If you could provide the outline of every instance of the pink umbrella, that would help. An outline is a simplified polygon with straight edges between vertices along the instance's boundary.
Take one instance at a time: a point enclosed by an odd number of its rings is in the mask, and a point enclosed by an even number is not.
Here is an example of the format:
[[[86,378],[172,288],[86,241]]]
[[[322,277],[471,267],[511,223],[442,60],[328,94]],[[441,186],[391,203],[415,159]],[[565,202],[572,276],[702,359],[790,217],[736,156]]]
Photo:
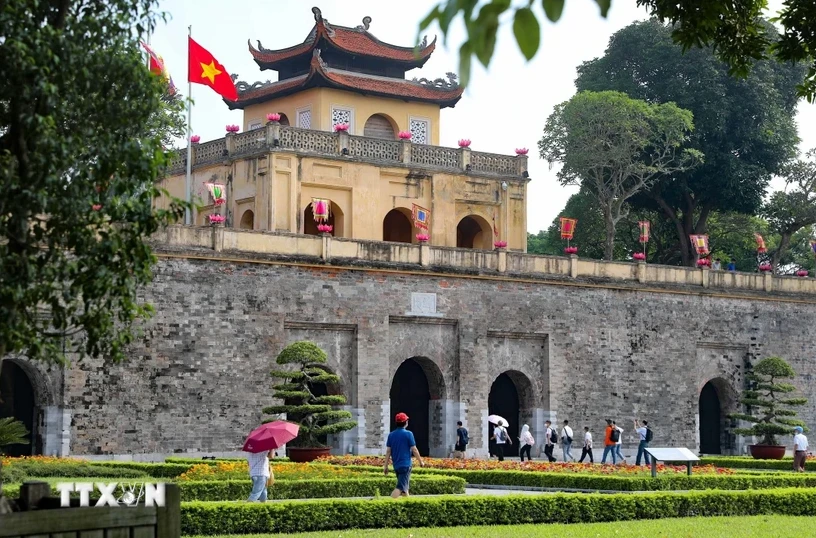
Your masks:
[[[243,447],[243,451],[247,452],[256,453],[262,452],[278,448],[298,436],[299,425],[283,421],[274,421],[262,425],[251,432],[248,437]]]

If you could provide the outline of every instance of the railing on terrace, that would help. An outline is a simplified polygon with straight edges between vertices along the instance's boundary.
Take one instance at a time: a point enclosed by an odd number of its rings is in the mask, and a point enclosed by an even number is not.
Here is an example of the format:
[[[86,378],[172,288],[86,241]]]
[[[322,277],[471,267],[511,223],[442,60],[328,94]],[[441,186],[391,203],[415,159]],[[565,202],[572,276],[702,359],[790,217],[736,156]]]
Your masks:
[[[302,259],[312,258],[324,262],[343,260],[376,264],[394,264],[403,267],[429,268],[439,272],[492,274],[520,278],[580,279],[599,282],[616,282],[659,287],[689,286],[721,290],[816,295],[816,278],[740,272],[716,271],[705,268],[694,268],[648,264],[644,262],[610,262],[576,257],[535,255],[505,250],[482,250],[366,240],[307,235],[284,232],[251,231],[220,227],[190,226],[171,226],[154,235],[153,240],[158,247],[167,247],[174,251],[186,248],[250,253],[256,257],[260,255],[295,257]]]
[[[413,143],[406,140],[388,140],[350,135],[346,132],[329,132],[283,126],[275,122],[270,122],[266,126],[241,133],[229,134],[224,138],[192,145],[192,168],[226,162],[245,156],[273,151],[287,151],[331,157],[342,157],[384,165],[394,165],[407,164],[413,167],[421,167],[453,172],[512,177],[527,177],[527,155],[515,156],[476,152],[466,148],[452,148]],[[171,176],[186,173],[186,148],[181,148],[172,157],[168,172]]]

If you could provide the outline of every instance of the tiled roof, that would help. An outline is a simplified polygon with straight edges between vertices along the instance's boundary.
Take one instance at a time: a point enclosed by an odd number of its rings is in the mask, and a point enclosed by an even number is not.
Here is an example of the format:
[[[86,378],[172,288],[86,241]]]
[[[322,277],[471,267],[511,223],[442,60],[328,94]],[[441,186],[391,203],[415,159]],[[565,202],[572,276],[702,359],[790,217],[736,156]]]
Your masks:
[[[304,57],[318,47],[332,47],[351,54],[384,59],[405,64],[411,68],[420,67],[427,61],[435,49],[436,38],[428,45],[425,40],[419,48],[397,46],[382,42],[367,31],[368,21],[364,20],[365,26],[354,28],[330,25],[317,12],[315,25],[303,43],[283,49],[275,50],[264,49],[259,40],[257,49],[248,43],[249,49],[255,60],[262,69],[273,69],[281,63],[299,57]]]
[[[320,57],[320,50],[316,49],[311,60],[309,73],[295,78],[272,83],[248,85],[244,83],[238,83],[239,97],[237,102],[225,101],[231,109],[242,109],[247,106],[287,95],[313,87],[331,87],[366,94],[415,101],[435,103],[443,107],[453,107],[461,98],[464,88],[454,84],[441,83],[435,84],[358,73],[330,68],[325,65]]]

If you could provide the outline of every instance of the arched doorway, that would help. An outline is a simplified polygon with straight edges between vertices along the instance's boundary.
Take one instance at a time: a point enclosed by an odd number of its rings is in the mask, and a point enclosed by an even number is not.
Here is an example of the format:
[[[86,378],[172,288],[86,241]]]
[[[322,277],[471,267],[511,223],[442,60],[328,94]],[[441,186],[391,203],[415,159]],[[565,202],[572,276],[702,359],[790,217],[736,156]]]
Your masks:
[[[407,214],[409,210],[402,208],[396,208],[389,211],[386,215],[383,221],[383,241],[409,243],[413,243],[413,225],[410,218]]]
[[[14,457],[32,455],[41,453],[42,447],[37,445],[37,405],[34,388],[31,380],[21,366],[9,359],[4,359],[2,363],[2,370],[0,370],[0,418],[6,418],[11,417],[22,422],[25,426],[29,433],[27,437],[28,443],[24,444],[7,445],[4,449],[6,455]]]
[[[332,201],[328,219],[325,223],[333,226],[332,235],[335,237],[344,237],[344,230],[343,213],[339,206]],[[307,235],[319,235],[320,233],[317,228],[318,223],[315,221],[311,203],[311,201],[304,210],[303,217],[303,233]]]
[[[285,113],[279,112],[280,116],[280,120],[279,121],[280,125],[285,126],[290,126],[290,122]]]
[[[475,215],[471,215],[463,218],[457,226],[457,247],[488,250],[492,249],[492,228],[484,218]]]
[[[374,114],[368,118],[364,126],[364,136],[374,138],[389,140],[394,140],[397,138],[397,134],[394,121],[384,114]]]
[[[518,439],[522,423],[529,421],[534,398],[531,383],[525,375],[516,371],[508,371],[499,375],[491,386],[488,398],[488,415],[498,414],[507,420],[509,425],[507,430],[513,445],[505,445],[504,456],[518,456],[519,450]],[[488,437],[492,436],[494,426],[490,423]],[[490,441],[490,452],[493,453],[494,442]]]
[[[241,218],[240,225],[240,229],[249,230],[254,230],[254,214],[252,210],[246,210],[243,214]]]
[[[393,430],[396,426],[394,418],[397,413],[404,412],[409,416],[409,422],[408,429],[413,432],[420,455],[429,456],[432,447],[430,415],[431,402],[444,399],[444,382],[441,371],[431,360],[425,357],[412,357],[402,362],[395,372],[390,391],[390,429]],[[436,451],[442,444],[447,444],[448,439],[440,440],[435,438],[433,447]]]
[[[722,408],[719,395],[714,383],[710,381],[706,383],[701,391],[699,399],[699,423],[700,445],[700,453],[707,454],[721,454],[722,424],[723,420],[722,413]]]

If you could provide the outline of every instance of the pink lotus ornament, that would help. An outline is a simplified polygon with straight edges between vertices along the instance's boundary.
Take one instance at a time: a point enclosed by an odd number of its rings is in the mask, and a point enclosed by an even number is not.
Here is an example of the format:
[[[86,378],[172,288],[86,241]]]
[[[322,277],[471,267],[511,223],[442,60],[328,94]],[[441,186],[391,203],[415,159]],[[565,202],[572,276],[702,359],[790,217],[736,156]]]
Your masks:
[[[529,149],[527,148],[516,148],[515,151],[517,155],[527,155],[529,151]]]
[[[471,144],[471,140],[469,139],[460,139],[458,142],[459,147],[462,148],[468,148]]]
[[[502,249],[507,247],[507,241],[495,241],[494,243],[494,247],[498,249]]]
[[[772,268],[771,264],[765,263],[760,265],[759,266],[759,270],[763,272],[768,272],[772,270]]]
[[[190,139],[190,140],[192,144],[196,144],[200,142],[201,137],[198,135],[192,135]]]
[[[645,253],[641,252],[636,252],[634,253],[633,254],[633,259],[640,261],[642,261],[646,259],[646,257]]]
[[[337,132],[344,132],[348,131],[350,127],[348,123],[340,123],[334,126],[334,130]]]
[[[241,128],[237,125],[227,125],[226,127],[226,131],[229,133],[237,133],[240,129]]]
[[[331,233],[333,229],[333,225],[323,224],[319,224],[317,227],[318,231],[322,233]]]
[[[226,219],[224,215],[214,214],[208,216],[209,222],[214,225],[214,224],[218,224],[223,223]]]
[[[266,117],[268,121],[273,122],[279,122],[281,117],[281,115],[277,113],[268,113]]]
[[[429,235],[427,234],[418,233],[416,236],[417,240],[421,243],[424,243],[429,241]]]
[[[709,266],[712,264],[708,258],[702,258],[697,260],[697,263],[698,267]]]
[[[409,131],[400,131],[398,134],[399,139],[404,140],[410,140],[412,137],[412,133]]]
[[[99,211],[102,207],[102,205],[100,204],[93,204],[92,207],[93,211]]]
[[[578,250],[578,247],[575,246],[565,247],[564,252],[569,255],[576,254],[577,254]]]
[[[809,273],[807,270],[798,270],[796,273],[797,276],[802,277],[807,277]]]

